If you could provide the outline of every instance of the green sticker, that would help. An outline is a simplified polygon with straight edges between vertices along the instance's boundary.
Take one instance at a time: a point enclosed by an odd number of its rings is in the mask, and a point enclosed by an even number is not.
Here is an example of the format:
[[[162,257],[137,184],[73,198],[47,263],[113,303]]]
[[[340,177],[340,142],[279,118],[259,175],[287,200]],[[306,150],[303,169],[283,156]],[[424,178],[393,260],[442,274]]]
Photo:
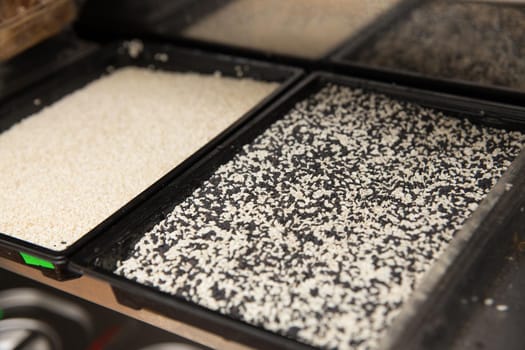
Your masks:
[[[0,309],[0,319],[1,321],[4,317],[4,310],[2,309]]]
[[[28,254],[20,252],[20,254],[24,261],[27,265],[42,267],[48,269],[54,269],[55,267],[52,263],[48,261]]]

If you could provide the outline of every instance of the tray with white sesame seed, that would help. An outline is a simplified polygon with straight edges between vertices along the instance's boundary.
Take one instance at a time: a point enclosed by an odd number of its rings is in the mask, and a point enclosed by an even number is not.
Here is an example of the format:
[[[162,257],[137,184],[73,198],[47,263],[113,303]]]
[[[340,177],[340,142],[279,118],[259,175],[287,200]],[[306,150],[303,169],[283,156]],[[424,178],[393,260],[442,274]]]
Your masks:
[[[256,348],[310,349],[348,349],[407,348],[420,339],[410,332],[421,318],[435,304],[433,292],[445,285],[461,256],[463,268],[476,258],[480,245],[497,232],[524,199],[519,196],[525,185],[519,179],[525,168],[525,116],[523,108],[325,73],[314,73],[225,140],[216,148],[123,219],[72,257],[73,268],[111,283],[120,302],[131,307],[146,307]],[[463,254],[469,246],[475,246],[466,259]]]
[[[58,279],[67,279],[77,276],[68,269],[68,257],[83,244],[104,231],[127,211],[161,188],[182,170],[217,145],[219,141],[245,122],[297,80],[302,73],[300,69],[231,56],[207,53],[198,50],[178,48],[168,44],[131,40],[102,47],[63,68],[37,83],[6,99],[0,107],[0,255],[44,271],[45,275]]]

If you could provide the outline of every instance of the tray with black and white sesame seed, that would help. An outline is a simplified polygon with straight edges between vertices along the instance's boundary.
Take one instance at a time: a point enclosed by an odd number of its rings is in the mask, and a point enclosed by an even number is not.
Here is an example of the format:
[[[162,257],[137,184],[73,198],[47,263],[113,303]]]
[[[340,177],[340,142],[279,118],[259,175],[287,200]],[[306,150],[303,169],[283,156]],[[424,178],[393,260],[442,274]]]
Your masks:
[[[525,105],[525,62],[522,58],[525,53],[523,24],[525,20],[525,8],[517,2],[491,1],[473,1],[425,0],[416,2],[394,13],[388,22],[379,23],[357,39],[351,41],[332,55],[330,61],[335,63],[335,69],[350,70],[355,74],[359,72],[382,79],[387,78],[402,84],[410,84],[414,86],[431,86],[435,90],[501,102],[521,105]]]
[[[256,348],[374,349],[394,346],[412,322],[415,309],[424,311],[433,291],[438,289],[467,242],[477,242],[487,222],[494,231],[506,213],[495,210],[519,189],[511,186],[524,168],[525,121],[523,108],[468,99],[461,97],[323,73],[314,73],[242,128],[110,230],[111,234],[100,236],[71,258],[76,269],[110,282],[121,302],[133,307],[147,307]]]
[[[232,56],[209,53],[194,49],[182,49],[169,44],[132,40],[112,44],[99,48],[52,73],[48,77],[8,98],[0,106],[0,251],[0,255],[41,270],[48,276],[58,279],[79,277],[68,269],[68,257],[90,239],[99,234],[126,211],[162,187],[164,183],[216,145],[219,141],[252,117],[265,105],[281,94],[301,76],[302,70],[291,67]]]

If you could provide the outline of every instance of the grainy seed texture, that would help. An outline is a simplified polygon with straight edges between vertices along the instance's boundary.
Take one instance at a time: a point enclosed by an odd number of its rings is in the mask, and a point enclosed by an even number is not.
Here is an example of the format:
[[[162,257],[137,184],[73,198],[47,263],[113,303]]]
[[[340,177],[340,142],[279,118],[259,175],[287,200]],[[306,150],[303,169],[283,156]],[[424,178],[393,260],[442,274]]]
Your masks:
[[[238,79],[190,73],[157,72],[141,68],[124,68],[97,80],[15,125],[0,135],[0,231],[25,241],[54,250],[61,250],[69,246],[201,147],[275,89],[277,84],[244,79]]]
[[[433,110],[380,95],[336,85],[328,85],[319,92],[299,103],[283,118],[276,122],[219,169],[186,199],[176,204],[172,212],[142,237],[125,260],[117,264],[116,273],[238,319],[321,348],[374,349],[402,306],[425,273],[519,152],[525,139],[522,134],[476,125],[465,119],[457,119]]]
[[[182,34],[187,37],[277,53],[301,56],[302,57],[315,58],[323,56],[375,19],[384,11],[400,0],[375,0],[371,1],[349,0],[234,0],[185,29]]]
[[[419,7],[387,30],[377,39],[355,54],[352,59],[374,65],[417,72],[438,77],[464,80],[473,82],[521,89],[525,89],[525,31],[523,27],[525,20],[525,9],[515,6],[508,6],[438,0],[429,2]]]

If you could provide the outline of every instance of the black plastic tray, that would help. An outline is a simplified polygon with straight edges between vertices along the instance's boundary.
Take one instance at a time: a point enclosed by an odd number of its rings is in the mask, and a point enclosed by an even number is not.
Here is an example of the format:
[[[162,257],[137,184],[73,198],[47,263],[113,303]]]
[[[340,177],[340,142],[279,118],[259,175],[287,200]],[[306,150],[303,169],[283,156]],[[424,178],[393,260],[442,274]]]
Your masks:
[[[353,38],[332,53],[325,63],[325,68],[333,72],[352,75],[382,81],[393,82],[403,85],[428,89],[440,92],[514,105],[525,106],[525,91],[502,86],[485,84],[464,80],[436,77],[413,71],[379,66],[359,62],[353,58],[367,46],[379,39],[382,34],[398,23],[405,20],[411,11],[433,0],[402,0],[397,7],[392,8],[388,13],[360,32],[360,36]]]
[[[421,0],[403,0],[397,5],[387,10],[362,28],[355,32],[349,35],[349,37],[341,41],[338,45],[319,57],[313,58],[290,54],[281,53],[254,48],[250,48],[239,45],[216,42],[203,39],[192,38],[188,38],[181,35],[180,31],[199,20],[204,16],[221,8],[234,0],[202,0],[184,8],[180,8],[179,16],[186,17],[183,21],[176,19],[176,16],[168,17],[158,24],[156,31],[146,33],[173,41],[181,45],[186,45],[195,47],[199,47],[213,51],[262,59],[296,65],[313,70],[323,70],[326,66],[325,62],[329,61],[331,57],[349,45],[353,45],[354,42],[361,42],[363,38],[367,38],[368,33],[377,31],[396,18]]]
[[[0,255],[21,263],[25,263],[21,253],[44,260],[34,260],[31,265],[41,270],[46,276],[61,280],[78,277],[78,274],[72,273],[67,266],[69,256],[87,242],[104,231],[131,209],[159,190],[200,157],[216,147],[223,138],[230,134],[299,79],[303,72],[299,69],[217,54],[207,54],[197,50],[186,50],[163,44],[147,43],[139,57],[131,58],[120,42],[103,48],[64,68],[39,84],[23,91],[0,105],[0,133],[25,117],[58,100],[66,94],[81,87],[105,73],[108,67],[116,68],[129,65],[149,67],[153,65],[158,70],[183,71],[190,71],[208,74],[220,71],[223,75],[237,77],[241,71],[243,76],[266,81],[273,81],[282,83],[277,89],[216,137],[186,160],[124,206],[65,250],[55,251],[26,242],[0,233]],[[170,56],[168,62],[160,62],[154,59],[154,55],[159,52],[166,53]],[[42,102],[38,107],[32,102],[37,98]]]
[[[122,220],[110,228],[106,234],[92,241],[72,257],[72,268],[107,282],[111,285],[119,302],[133,308],[148,308],[165,315],[221,335],[229,339],[259,348],[308,349],[308,346],[206,309],[158,290],[113,274],[117,261],[127,256],[134,245],[145,232],[161,220],[175,205],[183,200],[218,167],[231,159],[242,146],[250,142],[274,122],[282,117],[299,101],[303,100],[329,82],[355,87],[386,94],[399,99],[407,100],[445,111],[458,117],[465,117],[477,122],[512,129],[525,130],[525,109],[518,107],[485,102],[432,92],[334,75],[326,73],[314,73],[308,77],[256,117],[228,137],[222,144],[195,163],[177,178],[167,184],[164,188],[128,214],[126,220]],[[489,204],[481,204],[477,212],[483,222],[489,223],[493,226],[481,226],[485,230],[498,230],[499,221],[494,221],[494,214],[498,220],[499,214],[485,211]],[[495,194],[491,194],[495,202],[505,206],[506,202],[500,201],[501,190]],[[451,245],[460,245],[463,236],[461,234]],[[476,259],[480,251],[475,251],[467,258]],[[514,190],[504,193],[505,196],[516,194]],[[479,240],[482,233],[472,237]],[[393,336],[398,334],[405,335],[398,331]]]

